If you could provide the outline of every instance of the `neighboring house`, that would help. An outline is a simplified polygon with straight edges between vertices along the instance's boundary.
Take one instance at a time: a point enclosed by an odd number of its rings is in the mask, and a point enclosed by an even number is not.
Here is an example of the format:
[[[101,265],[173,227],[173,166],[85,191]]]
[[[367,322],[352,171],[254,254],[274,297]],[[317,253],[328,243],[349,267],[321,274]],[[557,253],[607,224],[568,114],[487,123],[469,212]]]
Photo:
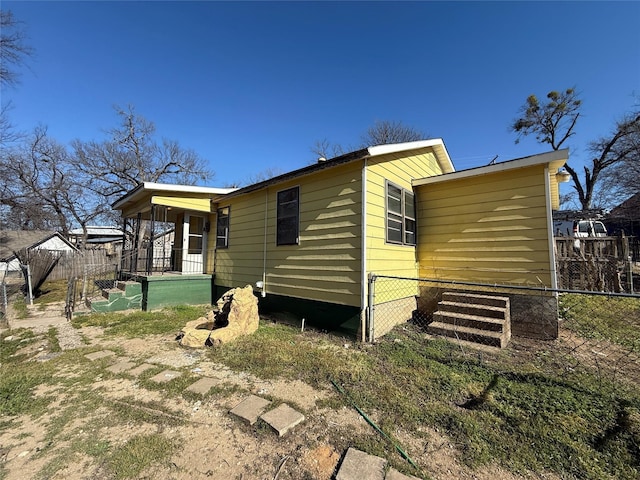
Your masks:
[[[630,236],[640,237],[640,191],[611,210],[605,219],[610,232],[615,233],[624,232],[625,235]]]
[[[86,248],[103,248],[109,251],[115,251],[116,245],[121,244],[123,237],[123,231],[117,227],[109,226],[87,226],[87,231]],[[70,230],[69,235],[70,241],[76,246],[81,247],[84,235],[84,232],[82,228],[78,228]]]
[[[175,222],[174,270],[213,284],[213,295],[217,297],[226,289],[251,283],[262,298],[261,303],[279,302],[293,312],[299,305],[312,314],[323,315],[327,324],[361,323],[367,304],[369,274],[496,282],[556,287],[551,211],[558,208],[558,169],[566,162],[568,151],[562,150],[456,173],[442,139],[431,140],[369,147],[296,170],[250,186],[234,190],[144,183],[113,204],[128,222],[155,220]],[[162,301],[149,300],[147,309],[170,302],[168,285],[162,288]],[[415,299],[416,291],[400,293],[388,301]],[[152,275],[140,276],[144,290],[155,280]],[[403,302],[403,312],[410,306]]]
[[[173,263],[172,252],[174,251],[175,235],[175,226],[167,229],[163,229],[153,235],[153,248],[152,252],[153,264],[153,271],[165,271],[173,269]]]
[[[0,232],[0,271],[16,272],[20,270],[20,262],[15,253],[27,252],[38,250],[44,250],[52,252],[66,252],[77,251],[77,248],[68,241],[59,232],[38,230],[28,231],[12,231],[4,230]]]

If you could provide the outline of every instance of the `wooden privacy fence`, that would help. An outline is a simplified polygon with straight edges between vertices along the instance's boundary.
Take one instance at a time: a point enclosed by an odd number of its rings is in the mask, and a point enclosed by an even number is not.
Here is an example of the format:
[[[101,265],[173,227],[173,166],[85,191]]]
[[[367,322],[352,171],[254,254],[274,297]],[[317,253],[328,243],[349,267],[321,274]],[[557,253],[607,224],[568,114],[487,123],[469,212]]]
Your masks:
[[[637,240],[633,237],[620,236],[615,237],[580,238],[562,237],[555,237],[556,258],[559,289],[624,293],[634,293],[634,248],[637,244]]]
[[[79,252],[64,252],[51,272],[47,279],[51,281],[56,280],[66,280],[73,276],[82,277],[85,270],[85,265],[113,265],[114,267],[120,263],[120,256],[119,252],[111,253],[103,249],[97,249],[93,250],[83,250]]]

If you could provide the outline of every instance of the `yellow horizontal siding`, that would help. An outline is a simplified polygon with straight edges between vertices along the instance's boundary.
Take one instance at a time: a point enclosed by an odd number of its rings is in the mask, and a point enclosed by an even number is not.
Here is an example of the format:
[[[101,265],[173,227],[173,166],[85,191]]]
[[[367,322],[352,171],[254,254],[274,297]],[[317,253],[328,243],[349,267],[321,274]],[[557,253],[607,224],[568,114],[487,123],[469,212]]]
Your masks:
[[[551,286],[551,278],[546,209],[544,166],[536,166],[517,170],[497,172],[493,174],[441,182],[417,187],[419,260],[421,277],[453,280],[495,283],[541,285]]]
[[[369,160],[367,166],[367,191],[366,195],[367,203],[367,242],[367,252],[366,267],[367,271],[382,275],[410,277],[416,277],[418,273],[418,265],[415,247],[390,244],[386,243],[386,183],[387,181],[412,192],[412,180],[441,174],[442,172],[434,154],[430,148],[417,153],[409,155],[400,153],[381,156]]]
[[[201,198],[166,196],[153,196],[150,203],[154,204],[178,208],[185,210],[195,211],[208,213],[212,211],[211,206],[211,202],[209,197]]]
[[[265,263],[264,254],[266,244],[266,293],[356,306],[360,306],[361,290],[361,163],[353,162],[240,196],[230,198],[220,203],[220,207],[231,206],[230,222],[229,249],[218,249],[216,261],[216,283],[230,287],[262,280]],[[277,192],[295,186],[300,187],[300,218],[299,245],[276,246],[276,230]],[[265,204],[267,209],[265,234]]]

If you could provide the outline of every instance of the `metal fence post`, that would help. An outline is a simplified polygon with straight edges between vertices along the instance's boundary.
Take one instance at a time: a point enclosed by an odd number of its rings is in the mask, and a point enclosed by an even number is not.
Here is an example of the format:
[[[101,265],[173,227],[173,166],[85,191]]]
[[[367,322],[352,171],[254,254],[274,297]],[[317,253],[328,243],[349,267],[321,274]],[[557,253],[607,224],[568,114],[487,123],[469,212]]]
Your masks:
[[[634,289],[633,268],[633,264],[632,257],[628,255],[628,262],[627,260],[628,270],[628,275],[629,293],[632,294],[634,293]]]
[[[2,284],[2,288],[3,304],[2,302],[3,308],[3,312],[7,313],[8,309],[8,304],[7,291],[6,284],[3,279],[1,286]]]
[[[373,273],[369,273],[368,278],[368,336],[369,342],[373,343],[374,339],[374,315],[375,307],[374,303],[375,293],[374,294],[376,275]]]
[[[88,272],[88,265],[85,264],[83,270],[83,286],[81,296],[81,300],[85,300],[86,302],[87,292]]]
[[[26,275],[27,287],[29,302],[30,305],[33,305],[33,298],[32,283],[32,279],[30,267],[27,263],[26,268]]]

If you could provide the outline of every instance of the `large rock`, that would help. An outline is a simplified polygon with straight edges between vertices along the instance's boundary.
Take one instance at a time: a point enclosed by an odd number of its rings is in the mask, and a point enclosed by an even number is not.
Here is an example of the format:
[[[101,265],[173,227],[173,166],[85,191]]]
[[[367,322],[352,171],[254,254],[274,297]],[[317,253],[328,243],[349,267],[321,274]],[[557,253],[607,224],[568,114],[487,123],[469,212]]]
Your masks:
[[[181,345],[191,347],[201,347],[228,342],[240,336],[250,334],[256,331],[259,325],[258,300],[250,284],[243,288],[235,288],[225,293],[216,303],[216,307],[205,316],[187,323],[182,330]]]

